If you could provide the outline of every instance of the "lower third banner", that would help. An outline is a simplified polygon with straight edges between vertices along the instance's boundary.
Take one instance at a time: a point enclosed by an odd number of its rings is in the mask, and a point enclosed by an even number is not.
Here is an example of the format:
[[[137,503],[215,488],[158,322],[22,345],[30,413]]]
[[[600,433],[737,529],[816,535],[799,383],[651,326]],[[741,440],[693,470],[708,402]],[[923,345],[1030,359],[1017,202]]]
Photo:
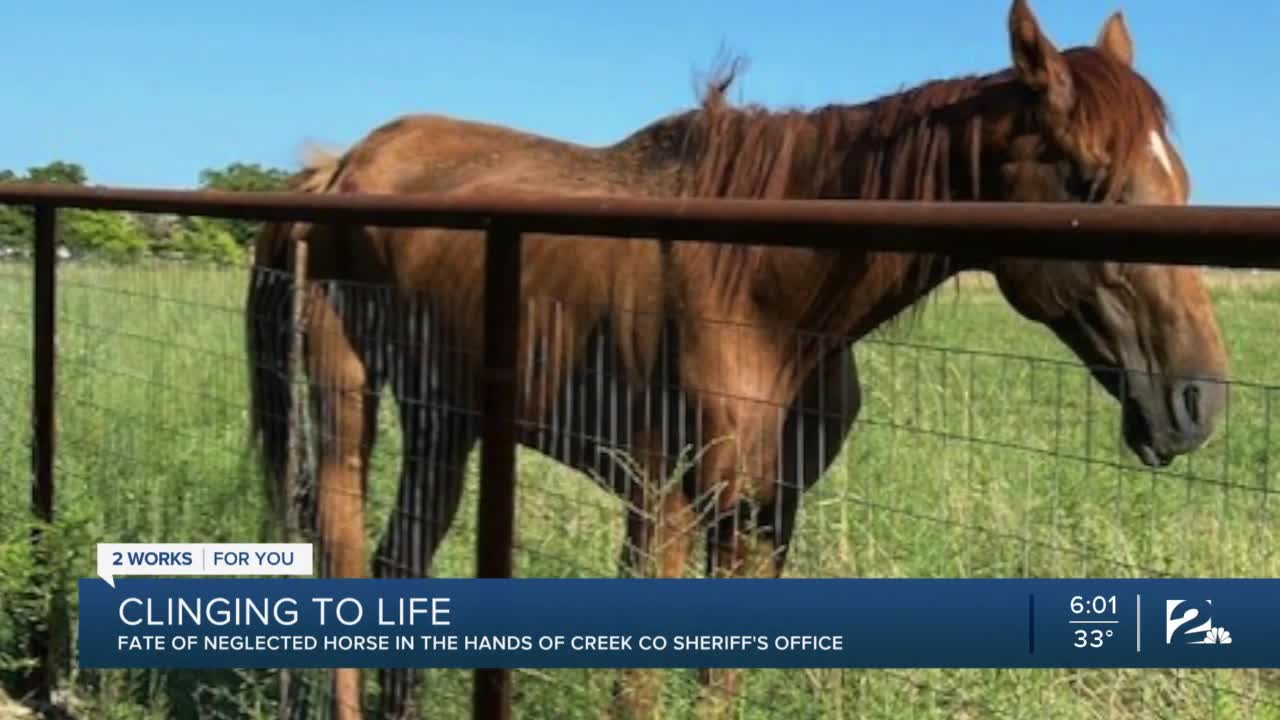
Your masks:
[[[208,578],[117,579],[115,588],[98,578],[80,580],[79,663],[87,668],[484,667],[496,668],[933,667],[1280,667],[1280,580],[1052,580],[882,579],[678,580],[429,579],[425,580]]]

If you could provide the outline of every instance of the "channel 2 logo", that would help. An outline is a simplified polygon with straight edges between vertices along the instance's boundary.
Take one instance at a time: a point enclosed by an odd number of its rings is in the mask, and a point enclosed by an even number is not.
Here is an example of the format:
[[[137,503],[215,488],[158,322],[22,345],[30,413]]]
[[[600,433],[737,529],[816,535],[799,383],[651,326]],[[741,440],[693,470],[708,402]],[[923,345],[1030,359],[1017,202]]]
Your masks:
[[[1175,637],[1179,640],[1179,644],[1229,644],[1233,641],[1230,634],[1224,627],[1212,625],[1212,601],[1206,600],[1199,602],[1183,600],[1166,600],[1166,644],[1174,644]]]

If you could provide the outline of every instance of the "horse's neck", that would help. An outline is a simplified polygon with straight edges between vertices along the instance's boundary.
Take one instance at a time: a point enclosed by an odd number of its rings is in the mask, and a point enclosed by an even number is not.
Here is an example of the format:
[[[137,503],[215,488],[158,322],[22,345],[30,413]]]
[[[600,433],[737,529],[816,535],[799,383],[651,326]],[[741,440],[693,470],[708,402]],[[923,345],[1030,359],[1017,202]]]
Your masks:
[[[958,270],[948,257],[938,255],[843,252],[834,255],[814,251],[811,264],[787,263],[792,278],[779,278],[775,292],[791,294],[794,299],[799,288],[807,288],[803,302],[780,302],[779,307],[790,307],[787,318],[778,318],[807,333],[856,341],[919,302]]]
[[[910,100],[911,92],[853,106],[832,106],[822,111],[837,118],[843,132],[835,134],[847,143],[829,155],[839,159],[840,169],[821,196],[865,200],[903,200],[926,201],[981,200],[983,158],[990,156],[983,144],[983,119],[936,113],[974,95],[982,79],[972,78],[931,87],[932,100]],[[917,303],[962,268],[952,258],[940,255],[849,251],[836,254],[815,253],[809,278],[823,278],[815,284],[805,321],[818,332],[836,333],[856,341]]]
[[[786,404],[793,401],[797,392],[830,355],[864,336],[918,302],[953,273],[947,258],[923,255],[894,255],[879,253],[833,253],[785,248],[763,249],[751,278],[734,287],[733,293],[694,292],[707,305],[691,308],[699,319],[723,316],[734,323],[709,322],[697,329],[703,345],[727,348],[732,373],[719,365],[711,365],[707,374],[685,378],[695,386],[726,397],[749,397],[765,403]],[[740,362],[741,346],[751,337],[758,343],[747,356],[751,375]]]

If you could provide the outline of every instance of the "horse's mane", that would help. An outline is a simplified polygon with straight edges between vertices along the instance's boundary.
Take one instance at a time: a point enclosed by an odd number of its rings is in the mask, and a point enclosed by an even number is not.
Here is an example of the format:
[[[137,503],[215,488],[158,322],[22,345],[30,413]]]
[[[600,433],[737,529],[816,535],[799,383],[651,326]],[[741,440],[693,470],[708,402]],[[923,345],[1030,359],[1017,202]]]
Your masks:
[[[701,197],[780,199],[852,198],[918,200],[952,200],[951,164],[953,142],[972,142],[973,164],[968,170],[974,198],[980,184],[981,111],[956,112],[962,102],[976,97],[999,80],[975,77],[932,82],[861,105],[830,105],[810,111],[792,109],[773,111],[758,105],[733,106],[727,98],[745,63],[734,59],[708,79],[698,109],[684,116],[682,194]],[[946,267],[929,270],[931,263],[911,263],[907,256],[881,255],[870,266],[857,254],[835,254],[824,280],[809,288],[807,301],[795,298],[807,307],[801,324],[814,328],[826,327],[831,314],[839,311],[841,290],[863,280],[886,278],[922,287]],[[715,244],[689,251],[706,254],[711,284],[728,302],[781,255],[763,247]],[[922,272],[902,272],[911,267],[923,268]]]
[[[954,127],[934,113],[977,95],[987,79],[970,77],[931,83],[861,105],[830,105],[810,111],[796,110],[773,111],[758,105],[734,106],[727,101],[727,93],[741,73],[742,63],[734,62],[708,82],[699,109],[687,117],[685,152],[690,173],[683,192],[701,197],[788,198],[947,199],[949,183],[938,175],[948,170],[949,146]],[[974,113],[972,127],[977,129],[980,116]]]
[[[1013,101],[1030,113],[1036,100],[1009,70],[930,82],[857,105],[829,105],[812,110],[770,110],[758,105],[733,106],[726,97],[746,65],[739,57],[725,63],[705,82],[698,110],[679,116],[690,177],[684,188],[685,194],[707,197],[782,198],[846,198],[921,200],[981,199],[980,159],[982,124],[994,107]],[[1165,127],[1169,119],[1164,100],[1144,78],[1109,54],[1092,47],[1077,47],[1064,52],[1079,100],[1072,121],[1087,144],[1102,146],[1121,172],[1144,146],[1150,130]],[[949,174],[954,144],[968,143],[973,166],[968,169],[970,185],[966,198],[953,198]]]
[[[311,193],[322,191],[328,184],[333,174],[344,155],[342,151],[312,143],[305,143],[300,151],[301,169],[289,178],[286,184],[286,190]]]
[[[1010,70],[930,82],[857,105],[828,105],[812,110],[770,110],[758,105],[733,105],[727,97],[746,65],[739,57],[724,63],[705,81],[698,108],[654,122],[623,143],[677,156],[681,172],[680,193],[685,196],[774,199],[846,198],[935,201],[982,200],[984,124],[998,122],[1011,111],[1033,116],[1038,98]],[[1147,81],[1112,55],[1092,47],[1078,47],[1063,52],[1074,81],[1078,101],[1072,121],[1076,140],[1113,158],[1112,184],[1145,147],[1150,130],[1164,127],[1168,120],[1165,102]],[[847,258],[851,267],[832,267],[828,282],[813,290],[810,320],[819,323],[832,311],[833,293],[849,284],[851,273],[884,272],[904,283],[929,284],[946,271],[947,257],[913,265],[913,273],[902,273],[907,256],[879,255],[875,268],[857,267],[860,257]],[[770,254],[763,248],[715,244],[699,251],[710,253],[712,280],[723,293],[734,294]],[[952,167],[957,158],[965,160],[965,168]]]

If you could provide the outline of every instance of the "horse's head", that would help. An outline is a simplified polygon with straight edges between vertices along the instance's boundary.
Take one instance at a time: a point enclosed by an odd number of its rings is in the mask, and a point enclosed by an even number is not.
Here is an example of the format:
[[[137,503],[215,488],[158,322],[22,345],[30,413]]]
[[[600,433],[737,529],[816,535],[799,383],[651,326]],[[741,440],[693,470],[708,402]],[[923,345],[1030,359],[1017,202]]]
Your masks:
[[[1227,356],[1202,272],[1194,268],[1098,262],[1061,262],[1004,259],[989,264],[1010,304],[1020,313],[1051,328],[1093,371],[1094,376],[1122,404],[1125,441],[1147,466],[1162,466],[1200,446],[1211,434],[1226,400]],[[1001,200],[1186,204],[1190,188],[1189,174],[1166,135],[1166,113],[1158,93],[1132,68],[1133,42],[1119,12],[1106,21],[1095,45],[1060,52],[1046,36],[1024,0],[1015,0],[1009,17],[1015,85],[1019,106],[997,143]]]

